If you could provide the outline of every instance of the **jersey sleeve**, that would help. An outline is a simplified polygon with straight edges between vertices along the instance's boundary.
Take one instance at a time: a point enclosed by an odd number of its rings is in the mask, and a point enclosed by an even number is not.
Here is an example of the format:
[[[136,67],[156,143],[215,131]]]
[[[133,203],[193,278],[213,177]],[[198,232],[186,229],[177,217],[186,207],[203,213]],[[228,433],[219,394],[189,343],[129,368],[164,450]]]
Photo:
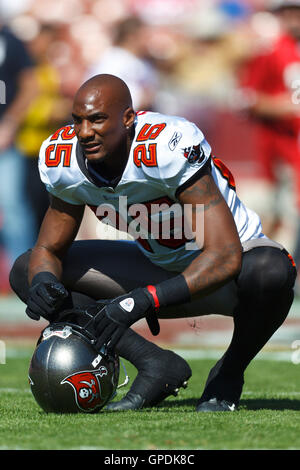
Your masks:
[[[76,157],[76,147],[77,141],[74,139],[70,140],[66,143],[59,138],[54,140],[51,135],[47,140],[44,141],[40,149],[38,163],[40,178],[49,193],[54,196],[68,203],[76,205],[82,205],[83,203],[76,195],[77,187],[81,184],[82,176],[78,171],[77,166],[75,163]]]
[[[163,190],[167,192],[168,196],[174,200],[177,200],[180,193],[187,187],[192,184],[203,175],[206,168],[210,163],[211,148],[200,129],[195,124],[183,119],[181,119],[169,126],[163,140],[157,141],[157,171],[153,168],[152,173],[160,182]]]

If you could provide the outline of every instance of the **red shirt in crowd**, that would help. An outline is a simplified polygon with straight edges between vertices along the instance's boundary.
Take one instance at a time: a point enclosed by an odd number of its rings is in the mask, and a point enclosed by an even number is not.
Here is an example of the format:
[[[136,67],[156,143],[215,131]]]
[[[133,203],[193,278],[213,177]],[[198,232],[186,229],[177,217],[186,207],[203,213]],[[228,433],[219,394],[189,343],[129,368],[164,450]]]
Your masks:
[[[257,93],[261,93],[265,95],[274,96],[284,93],[290,93],[292,102],[292,97],[300,99],[300,42],[288,35],[282,35],[273,45],[269,50],[251,60],[247,65],[244,71],[242,79],[243,86]],[[258,157],[262,166],[263,175],[270,180],[274,180],[274,163],[279,159],[287,162],[297,169],[299,201],[300,205],[300,151],[299,147],[300,121],[300,104],[295,103],[295,110],[299,112],[299,118],[296,114],[285,117],[264,117],[256,115],[255,119],[257,126],[257,147]],[[295,86],[299,89],[298,95]]]

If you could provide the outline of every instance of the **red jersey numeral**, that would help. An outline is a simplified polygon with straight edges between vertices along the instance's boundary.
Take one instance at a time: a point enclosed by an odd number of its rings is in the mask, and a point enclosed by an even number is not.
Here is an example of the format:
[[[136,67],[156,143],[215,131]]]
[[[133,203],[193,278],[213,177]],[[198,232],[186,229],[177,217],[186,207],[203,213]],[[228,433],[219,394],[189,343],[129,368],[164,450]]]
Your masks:
[[[75,132],[72,126],[64,126],[56,131],[52,136],[50,140],[51,141],[57,140],[60,136],[62,139],[63,140],[70,140],[76,136]]]
[[[139,142],[143,142],[149,140],[153,140],[157,138],[158,136],[166,126],[166,124],[165,123],[161,123],[159,124],[155,124],[153,125],[149,124],[145,124],[140,131],[138,135],[136,140]]]
[[[57,167],[63,160],[63,165],[64,167],[68,167],[70,166],[72,147],[73,144],[51,144],[46,148],[45,155],[45,163],[47,167]]]
[[[177,249],[184,245],[188,240],[183,232],[184,224],[184,215],[180,214],[171,218],[169,223],[165,227],[163,221],[154,222],[151,216],[166,210],[167,208],[171,208],[174,202],[166,196],[154,200],[141,203],[141,204],[147,207],[147,214],[142,218],[137,208],[136,212],[130,209],[134,208],[135,204],[127,208],[129,216],[133,221],[138,218],[138,222],[144,234],[148,234],[149,239],[153,238],[159,245],[171,249]],[[125,231],[132,235],[128,221],[123,218],[116,208],[109,205],[102,204],[99,211],[97,206],[89,206],[100,221],[108,217],[111,225],[118,230]],[[141,236],[134,239],[146,250],[151,253],[154,252],[147,238]],[[178,227],[180,227],[179,237],[174,230]]]
[[[162,221],[155,222],[150,218],[150,214],[153,215],[160,213],[160,211],[164,210],[168,207],[171,208],[174,202],[166,196],[165,197],[161,197],[155,200],[148,201],[143,203],[148,209],[148,220],[145,222],[149,225],[146,225],[149,235],[153,229],[156,234],[155,240],[156,240],[158,244],[164,247],[172,249],[177,249],[179,248],[189,241],[185,236],[183,232],[184,226],[184,215],[182,214],[176,216],[175,214],[170,218],[166,233]],[[176,236],[174,232],[175,227],[180,226],[180,237]],[[156,208],[157,212],[154,212],[153,206]],[[140,239],[136,240],[141,243]]]
[[[139,167],[141,166],[141,163],[149,167],[157,166],[157,159],[156,144],[152,143],[153,144],[149,144],[148,149],[146,148],[145,144],[141,144],[134,148],[133,155],[135,165]]]
[[[134,148],[133,153],[134,164],[140,168],[142,162],[146,167],[152,167],[157,166],[157,148],[155,143],[149,143],[146,148],[146,144],[139,144]],[[137,142],[144,142],[150,140],[155,140],[166,126],[165,123],[156,124],[152,125],[148,123],[142,127],[137,137]]]

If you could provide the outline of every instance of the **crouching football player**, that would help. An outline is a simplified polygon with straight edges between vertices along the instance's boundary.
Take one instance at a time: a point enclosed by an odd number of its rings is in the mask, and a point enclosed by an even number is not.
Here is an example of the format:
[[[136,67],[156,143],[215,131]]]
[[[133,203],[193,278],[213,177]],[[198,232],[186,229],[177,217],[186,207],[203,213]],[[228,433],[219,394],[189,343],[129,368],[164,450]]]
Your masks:
[[[142,318],[146,318],[153,335],[159,332],[158,318],[178,318],[212,314],[229,315],[235,320],[231,344],[210,372],[196,408],[197,412],[214,411],[233,411],[238,405],[244,382],[244,372],[251,361],[285,320],[292,303],[296,270],[291,258],[282,246],[264,236],[258,216],[244,205],[237,195],[233,176],[221,161],[215,157],[201,130],[183,118],[133,110],[130,93],[125,83],[112,75],[98,75],[84,83],[76,94],[73,107],[74,124],[60,129],[42,144],[39,161],[40,176],[51,196],[50,207],[44,219],[36,245],[16,260],[10,276],[11,287],[27,305],[26,313],[35,321],[42,317],[52,323],[62,309],[94,304],[100,299],[111,299],[95,318],[99,345],[107,344],[137,367],[138,373],[126,397],[107,406],[111,410],[133,410],[155,405],[185,384],[191,375],[190,366],[174,352],[164,350],[135,333],[129,327]],[[82,219],[85,206],[89,206],[100,219],[108,217],[117,228],[130,230],[138,220],[143,232],[134,241],[100,240],[74,241]],[[183,232],[180,237],[176,231],[178,216],[174,212],[169,237],[163,236],[163,221],[172,215],[174,205],[183,211],[179,219],[190,228],[191,239]],[[191,250],[189,244],[192,238],[196,242]]]

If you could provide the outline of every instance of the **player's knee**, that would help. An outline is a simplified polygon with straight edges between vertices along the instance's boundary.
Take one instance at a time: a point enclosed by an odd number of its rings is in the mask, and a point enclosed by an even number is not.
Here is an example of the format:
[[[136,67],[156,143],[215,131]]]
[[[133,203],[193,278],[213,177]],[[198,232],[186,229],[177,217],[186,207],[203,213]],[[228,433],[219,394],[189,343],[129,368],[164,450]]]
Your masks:
[[[290,289],[294,286],[295,278],[292,272],[293,268],[289,260],[286,255],[282,253],[281,255],[274,264],[269,263],[268,265],[264,267],[264,275],[261,281],[261,287],[265,293],[279,294]]]
[[[29,250],[18,257],[14,263],[12,267],[9,275],[9,279],[10,285],[13,291],[24,301],[26,301],[28,289],[28,282],[27,278],[29,258],[30,254],[30,250]]]
[[[296,271],[287,255],[282,251],[275,248],[267,247],[251,255],[245,263],[244,270],[242,267],[241,275],[238,280],[238,284],[243,290],[245,289],[249,292],[253,292],[253,294],[276,295],[280,295],[284,292],[288,291],[293,288],[296,276]]]

